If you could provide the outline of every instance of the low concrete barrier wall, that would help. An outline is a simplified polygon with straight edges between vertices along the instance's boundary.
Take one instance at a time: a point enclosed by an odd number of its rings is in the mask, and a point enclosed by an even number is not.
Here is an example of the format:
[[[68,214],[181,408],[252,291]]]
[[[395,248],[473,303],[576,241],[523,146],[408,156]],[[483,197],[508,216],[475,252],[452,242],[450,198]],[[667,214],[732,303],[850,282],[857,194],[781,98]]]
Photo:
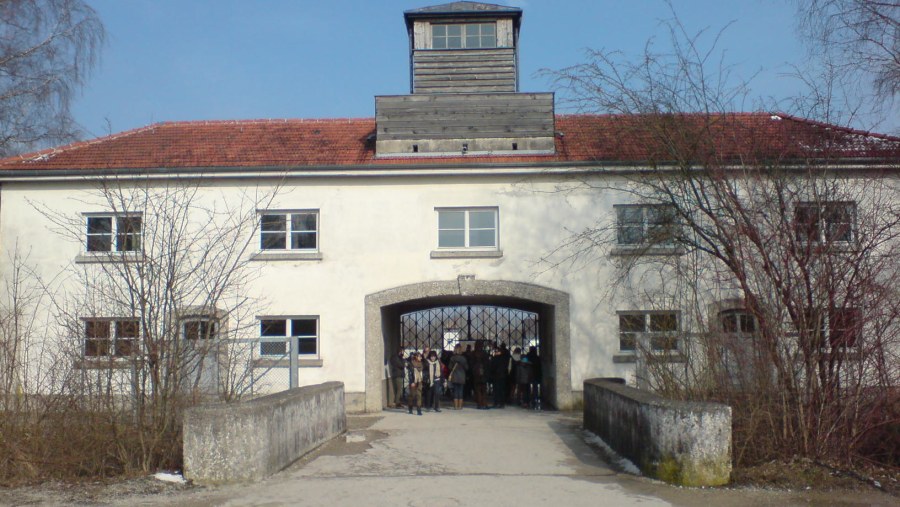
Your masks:
[[[675,401],[666,399],[652,393],[626,386],[611,379],[592,379],[584,381],[584,427],[599,436],[618,453],[634,462],[644,474],[674,484],[689,486],[709,486],[728,484],[731,472],[731,408],[723,404]]]
[[[346,416],[344,402],[344,385],[340,381],[298,388],[245,402],[194,407],[186,410],[183,419],[184,477],[201,484],[210,484],[258,480],[283,469],[311,450],[346,430]]]

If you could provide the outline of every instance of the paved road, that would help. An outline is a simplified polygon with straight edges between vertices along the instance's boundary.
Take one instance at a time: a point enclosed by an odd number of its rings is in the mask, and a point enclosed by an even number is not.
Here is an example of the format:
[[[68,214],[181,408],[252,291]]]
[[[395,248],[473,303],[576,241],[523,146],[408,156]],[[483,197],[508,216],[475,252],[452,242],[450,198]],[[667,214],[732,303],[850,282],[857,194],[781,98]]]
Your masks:
[[[251,485],[196,489],[177,495],[123,499],[123,504],[231,505],[414,506],[432,507],[453,506],[516,506],[549,505],[563,507],[577,506],[676,505],[696,506],[793,505],[891,505],[891,497],[870,495],[842,499],[826,494],[805,495],[757,490],[704,490],[674,487],[616,471],[603,461],[598,450],[586,445],[578,414],[535,412],[513,408],[483,411],[468,408],[461,411],[446,410],[440,414],[427,412],[422,416],[409,415],[402,411],[386,411],[378,416],[350,417],[350,431],[269,480]]]

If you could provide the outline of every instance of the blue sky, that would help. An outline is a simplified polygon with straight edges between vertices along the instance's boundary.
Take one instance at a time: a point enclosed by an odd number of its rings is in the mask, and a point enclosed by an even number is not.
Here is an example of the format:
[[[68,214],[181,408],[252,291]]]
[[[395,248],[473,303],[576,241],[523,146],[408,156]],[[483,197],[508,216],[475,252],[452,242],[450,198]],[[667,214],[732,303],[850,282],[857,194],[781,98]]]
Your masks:
[[[374,96],[409,93],[408,47],[402,11],[445,2],[403,0],[88,0],[105,24],[109,37],[99,66],[74,105],[74,114],[91,138],[163,121],[219,119],[374,117]],[[664,0],[519,0],[495,2],[523,8],[520,56],[521,91],[554,91],[548,79],[535,74],[542,68],[558,69],[583,61],[585,48],[617,49],[633,55],[640,52],[649,37],[657,36],[659,45],[666,41],[660,22],[672,16]],[[683,24],[691,33],[708,27],[713,33],[731,22],[718,45],[735,69],[737,78],[751,78],[752,96],[779,99],[796,94],[800,84],[784,75],[804,59],[802,46],[795,36],[793,5],[788,0],[671,0]]]

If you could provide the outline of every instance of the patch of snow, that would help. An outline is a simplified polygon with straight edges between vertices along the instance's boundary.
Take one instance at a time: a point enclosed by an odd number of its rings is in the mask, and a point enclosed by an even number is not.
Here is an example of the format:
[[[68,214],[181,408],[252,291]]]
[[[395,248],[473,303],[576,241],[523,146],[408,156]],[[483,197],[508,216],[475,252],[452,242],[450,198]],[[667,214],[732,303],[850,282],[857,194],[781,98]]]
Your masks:
[[[583,435],[586,442],[591,445],[599,447],[610,457],[614,464],[625,472],[634,475],[641,476],[642,474],[640,470],[629,460],[621,456],[616,452],[601,438],[595,434],[587,430],[583,430]]]
[[[779,121],[783,118],[777,115],[772,115],[771,114],[770,119],[774,121]]]
[[[158,472],[152,475],[156,479],[165,482],[181,484],[185,484],[187,482],[180,473]]]
[[[364,434],[353,433],[349,433],[345,435],[345,441],[350,443],[355,442],[363,442],[367,439],[366,438]]]

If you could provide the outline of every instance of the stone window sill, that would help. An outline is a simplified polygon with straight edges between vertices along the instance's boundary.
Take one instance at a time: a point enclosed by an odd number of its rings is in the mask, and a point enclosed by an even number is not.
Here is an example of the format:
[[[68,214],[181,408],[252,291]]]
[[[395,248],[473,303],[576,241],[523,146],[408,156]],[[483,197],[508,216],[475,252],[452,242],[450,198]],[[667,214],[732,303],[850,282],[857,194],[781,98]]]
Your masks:
[[[76,264],[112,263],[116,263],[139,262],[144,260],[143,252],[91,252],[78,255],[75,259]]]
[[[263,251],[255,254],[249,259],[252,261],[319,261],[323,260],[323,254],[320,252],[301,252],[279,251]]]
[[[122,370],[130,368],[132,363],[128,357],[116,357],[114,358],[104,357],[84,358],[76,361],[74,365],[75,369],[94,370],[105,369],[118,370]]]
[[[676,363],[687,363],[687,358],[679,352],[668,353],[666,352],[654,352],[649,356],[653,362]],[[636,363],[638,360],[638,353],[621,353],[613,355],[613,363],[618,364]]]
[[[258,368],[290,368],[290,360],[286,359],[271,359],[261,358],[253,361],[253,367]],[[298,366],[302,368],[307,367],[323,367],[323,360],[319,358],[320,359],[299,359]]]
[[[503,254],[502,250],[434,250],[430,252],[430,258],[435,259],[446,259],[469,258],[501,258]]]
[[[683,249],[676,247],[652,247],[636,245],[634,246],[619,246],[612,248],[609,255],[616,256],[670,256],[681,255],[684,253]]]

